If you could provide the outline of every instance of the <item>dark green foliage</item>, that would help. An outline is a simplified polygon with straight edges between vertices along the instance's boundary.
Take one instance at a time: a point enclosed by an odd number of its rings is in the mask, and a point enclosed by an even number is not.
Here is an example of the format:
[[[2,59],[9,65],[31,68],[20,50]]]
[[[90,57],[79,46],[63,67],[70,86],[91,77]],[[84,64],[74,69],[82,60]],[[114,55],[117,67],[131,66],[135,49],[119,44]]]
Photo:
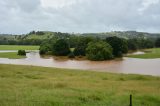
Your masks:
[[[128,46],[129,50],[134,50],[141,49],[152,48],[156,45],[154,45],[155,39],[151,39],[150,37],[150,39],[146,38],[135,38],[133,39],[129,39],[128,42]]]
[[[98,61],[108,60],[113,58],[112,52],[112,48],[108,43],[101,41],[97,41],[99,42],[90,42],[88,45],[87,49],[86,50],[86,54],[87,58],[91,60]]]
[[[25,40],[21,40],[17,41],[17,44],[15,45],[39,45],[44,41],[40,39],[23,39]]]
[[[60,39],[58,40],[53,44],[52,51],[54,55],[59,56],[67,56],[70,52],[69,44],[68,44],[67,40],[63,39]]]
[[[26,54],[25,50],[18,50],[18,55],[26,55]]]
[[[37,31],[36,34],[37,35],[44,35],[45,33],[41,31]]]
[[[19,40],[0,40],[0,45],[40,45],[41,44],[43,40],[39,39],[24,39],[26,40],[21,39]]]
[[[53,48],[54,43],[55,44],[58,39],[57,37],[52,37],[51,39],[47,40],[46,40],[43,42],[42,43],[40,46],[40,50],[39,48],[40,51],[39,52],[41,55],[46,54],[54,50],[52,50]]]
[[[45,42],[40,45],[39,53],[42,55],[48,53],[50,50],[51,52],[51,45],[48,43]]]
[[[85,51],[86,53],[85,48],[87,47],[81,46],[77,46],[74,51],[75,56],[85,56]]]
[[[128,49],[131,50],[137,50],[138,48],[137,40],[135,39],[129,39],[128,42]]]
[[[145,47],[146,48],[153,48],[155,46],[153,41],[151,39],[147,39],[147,41],[146,39],[144,43]]]
[[[75,56],[85,56],[86,52],[86,50],[88,43],[95,40],[95,38],[91,37],[80,37],[77,45],[74,51]]]
[[[124,39],[116,37],[110,37],[106,38],[106,41],[112,46],[113,50],[113,55],[116,57],[120,57],[124,54],[122,53],[127,53],[128,52],[128,48],[127,41]]]
[[[160,38],[158,38],[155,43],[156,48],[157,47],[160,47]]]
[[[36,32],[35,31],[31,31],[29,34],[29,35],[36,34]]]
[[[152,40],[144,38],[140,39],[138,39],[139,49],[152,48],[154,47],[154,42]]]
[[[68,37],[68,41],[69,41],[70,48],[75,48],[77,46],[75,45],[79,45],[78,44],[79,37],[78,37],[74,35],[70,35],[70,37]]]
[[[75,56],[73,52],[69,52],[71,53],[67,56],[70,58],[75,58]]]
[[[67,33],[55,32],[54,35],[60,39],[69,38],[71,36],[69,35],[71,34]]]

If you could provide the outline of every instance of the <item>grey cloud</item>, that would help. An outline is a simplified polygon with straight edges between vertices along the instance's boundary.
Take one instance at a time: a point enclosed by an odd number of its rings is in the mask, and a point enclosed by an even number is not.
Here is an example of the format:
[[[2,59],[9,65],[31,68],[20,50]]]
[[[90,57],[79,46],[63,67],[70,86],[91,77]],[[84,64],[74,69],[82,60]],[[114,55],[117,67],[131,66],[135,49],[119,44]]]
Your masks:
[[[160,2],[157,2],[147,7],[143,12],[139,11],[143,6],[144,0],[73,0],[78,2],[75,2],[71,5],[64,6],[60,8],[48,7],[42,7],[40,0],[6,0],[4,1],[0,1],[0,33],[26,33],[32,30],[48,30],[52,31],[73,32],[103,32],[115,30],[132,30],[152,32],[159,32],[160,26]]]

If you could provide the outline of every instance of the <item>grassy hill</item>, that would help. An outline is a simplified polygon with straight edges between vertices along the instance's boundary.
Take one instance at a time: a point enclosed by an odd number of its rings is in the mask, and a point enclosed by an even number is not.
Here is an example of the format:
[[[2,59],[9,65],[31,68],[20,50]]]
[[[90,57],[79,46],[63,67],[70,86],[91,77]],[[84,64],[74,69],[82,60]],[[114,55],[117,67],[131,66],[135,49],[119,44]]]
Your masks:
[[[37,33],[33,34],[28,34],[23,38],[26,39],[48,39],[52,38],[53,35],[54,37],[54,32],[43,31],[42,30],[43,34],[35,34]]]
[[[0,41],[1,39],[14,40],[20,40],[33,39],[43,39],[41,40],[46,39],[48,39],[52,37],[53,35],[54,37],[54,32],[43,31],[42,30],[43,34],[38,34],[34,33],[36,34],[32,34],[18,35],[4,34],[0,34]]]
[[[143,32],[129,31],[113,31],[115,32],[111,32],[97,33],[87,33],[79,34],[75,34],[73,35],[80,36],[91,36],[103,38],[103,39],[110,36],[115,36],[125,38],[145,37],[148,38],[155,38],[160,37],[160,34],[158,33],[147,33]],[[58,32],[42,31],[39,31],[35,32],[31,32],[27,34],[23,35],[16,35],[4,34],[0,34],[0,40],[2,39],[15,40],[19,40],[24,39],[22,40],[33,39],[37,39],[41,40],[45,39],[49,39],[58,34],[56,33]]]

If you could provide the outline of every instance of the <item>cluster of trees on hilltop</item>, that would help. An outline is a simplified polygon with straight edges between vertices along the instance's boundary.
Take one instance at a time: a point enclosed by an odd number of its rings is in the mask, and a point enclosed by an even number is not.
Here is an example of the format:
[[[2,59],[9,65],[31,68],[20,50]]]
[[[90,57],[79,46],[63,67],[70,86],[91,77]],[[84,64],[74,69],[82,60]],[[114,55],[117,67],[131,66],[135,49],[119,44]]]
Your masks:
[[[39,31],[35,32],[37,31],[32,31],[27,35],[33,35],[31,34],[39,35],[43,35],[46,34],[42,31]]]

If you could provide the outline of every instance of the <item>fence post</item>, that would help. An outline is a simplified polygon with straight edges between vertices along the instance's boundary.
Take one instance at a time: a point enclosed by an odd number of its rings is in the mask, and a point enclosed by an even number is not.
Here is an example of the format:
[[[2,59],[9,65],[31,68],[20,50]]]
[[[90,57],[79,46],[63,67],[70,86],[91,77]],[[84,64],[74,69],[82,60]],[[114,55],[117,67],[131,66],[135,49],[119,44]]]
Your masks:
[[[130,105],[128,106],[132,106],[132,95],[130,95]]]

